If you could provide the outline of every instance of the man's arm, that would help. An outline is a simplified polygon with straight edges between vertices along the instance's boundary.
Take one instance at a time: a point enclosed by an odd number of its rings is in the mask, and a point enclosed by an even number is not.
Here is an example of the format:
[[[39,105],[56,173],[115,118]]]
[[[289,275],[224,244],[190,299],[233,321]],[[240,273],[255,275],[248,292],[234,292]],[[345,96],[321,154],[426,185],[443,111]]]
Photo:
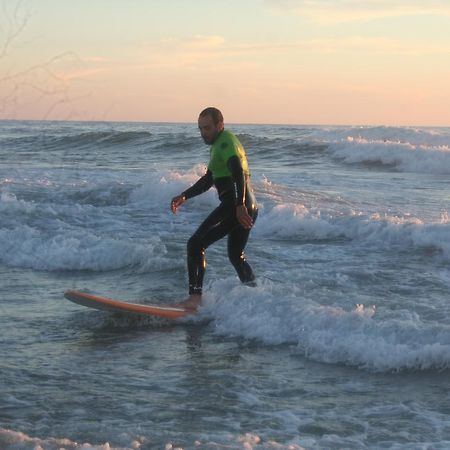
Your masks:
[[[195,184],[182,193],[186,200],[199,195],[205,192],[211,188],[213,184],[213,179],[211,170],[207,170],[206,174],[199,179]]]
[[[208,169],[206,174],[198,180],[195,184],[179,195],[173,198],[171,202],[171,210],[175,215],[179,206],[180,206],[187,200],[203,193],[210,189],[213,184],[213,179],[212,174]]]
[[[241,226],[246,229],[250,229],[253,225],[253,221],[251,217],[248,213],[245,203],[246,188],[245,177],[240,160],[238,156],[233,156],[228,159],[227,164],[228,168],[232,175],[236,208],[236,216]]]
[[[244,174],[240,160],[238,156],[231,156],[227,162],[227,166],[231,173],[233,181],[235,202],[236,206],[243,205],[245,204],[245,179]]]

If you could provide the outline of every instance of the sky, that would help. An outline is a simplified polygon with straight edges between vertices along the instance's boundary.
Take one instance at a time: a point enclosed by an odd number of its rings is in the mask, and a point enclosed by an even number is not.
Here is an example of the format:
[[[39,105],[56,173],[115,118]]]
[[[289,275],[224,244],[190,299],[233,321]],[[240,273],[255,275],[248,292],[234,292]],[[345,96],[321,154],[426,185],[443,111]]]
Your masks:
[[[417,126],[450,126],[450,0],[107,0],[0,0],[0,119],[92,120],[154,122],[195,122],[201,109],[208,106],[220,107],[228,123]]]

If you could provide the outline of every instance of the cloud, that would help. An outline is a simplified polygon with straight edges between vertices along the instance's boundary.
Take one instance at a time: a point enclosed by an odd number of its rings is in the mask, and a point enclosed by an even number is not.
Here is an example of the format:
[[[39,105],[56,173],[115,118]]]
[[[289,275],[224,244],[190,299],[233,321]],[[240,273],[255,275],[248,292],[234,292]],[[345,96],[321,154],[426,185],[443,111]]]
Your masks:
[[[111,59],[101,56],[86,56],[88,57],[83,57],[83,62],[90,63],[106,63],[111,62]]]
[[[75,80],[81,80],[85,79],[90,78],[99,74],[107,71],[103,68],[88,68],[86,69],[79,69],[64,71],[59,72],[56,76],[61,80],[67,82]]]
[[[390,38],[382,36],[370,36],[358,35],[295,40],[280,42],[235,42],[218,35],[195,35],[182,38],[169,37],[161,40],[136,46],[133,50],[117,58],[108,59],[97,56],[87,56],[80,59],[79,64],[66,64],[57,71],[60,80],[70,81],[95,80],[131,76],[141,77],[145,74],[181,74],[210,74],[249,74],[253,77],[255,73],[266,79],[269,73],[280,72],[311,63],[317,65],[317,57],[323,54],[326,61],[329,54],[358,57],[372,55],[393,55],[397,56],[438,55],[450,56],[450,48],[440,43],[432,44],[424,42]]]
[[[447,0],[265,0],[266,4],[271,8],[275,8],[278,13],[282,12],[291,14],[295,13],[315,22],[324,23],[336,23],[360,21],[367,21],[384,18],[407,16],[414,16],[433,15],[450,17],[450,2]]]
[[[230,47],[222,36],[214,35],[194,35],[183,39],[170,37],[149,45],[146,45],[139,51],[144,54],[142,59],[151,65],[168,68],[179,67],[195,69],[207,63],[219,62],[230,53]]]
[[[200,50],[198,51],[215,49],[223,47],[225,40],[222,36],[214,35],[196,35],[185,40],[182,44],[185,48],[192,50]]]
[[[206,66],[211,68],[228,66],[233,67],[253,67],[266,64],[271,58],[278,61],[282,60],[284,55],[288,56],[287,60],[291,60],[296,54],[301,55],[307,53],[321,54],[342,52],[353,53],[401,55],[450,54],[450,47],[443,45],[432,45],[418,41],[394,39],[381,36],[367,36],[356,35],[343,37],[307,39],[273,43],[230,43],[220,36],[194,36],[182,40],[173,38],[167,39],[144,50],[146,54],[145,62],[150,65],[171,68],[201,69]]]
[[[357,52],[392,55],[427,55],[437,54],[450,55],[450,47],[443,45],[432,45],[428,43],[414,42],[406,41],[379,36],[371,37],[356,35],[347,37],[335,38],[325,38],[301,41],[294,44],[297,48],[318,53],[344,52],[348,53]]]

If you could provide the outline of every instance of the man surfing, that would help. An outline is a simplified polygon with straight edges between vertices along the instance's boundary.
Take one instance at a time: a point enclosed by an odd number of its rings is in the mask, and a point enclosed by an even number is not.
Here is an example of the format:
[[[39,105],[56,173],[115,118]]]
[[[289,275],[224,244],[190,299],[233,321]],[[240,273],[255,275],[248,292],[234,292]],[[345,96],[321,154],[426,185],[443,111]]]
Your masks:
[[[228,235],[228,256],[241,281],[250,285],[255,285],[255,276],[245,256],[244,251],[251,229],[256,220],[258,211],[256,202],[250,182],[250,174],[244,148],[236,136],[224,127],[224,120],[221,111],[213,107],[208,107],[201,112],[198,119],[198,126],[205,144],[210,145],[210,159],[206,174],[199,179],[193,186],[171,200],[171,210],[175,215],[178,208],[189,199],[206,192],[214,185],[218,192],[220,204],[203,222],[187,242],[187,260],[189,280],[189,298],[181,304],[187,308],[196,309],[201,304],[203,281],[206,266],[205,251],[210,245]]]

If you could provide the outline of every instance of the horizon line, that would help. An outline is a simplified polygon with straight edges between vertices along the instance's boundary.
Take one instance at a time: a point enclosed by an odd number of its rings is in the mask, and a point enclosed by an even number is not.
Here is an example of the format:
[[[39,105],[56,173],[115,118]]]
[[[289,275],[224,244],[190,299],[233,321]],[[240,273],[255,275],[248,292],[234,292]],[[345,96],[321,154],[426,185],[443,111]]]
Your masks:
[[[377,123],[362,123],[358,124],[352,123],[343,123],[339,124],[325,123],[303,123],[261,122],[231,122],[225,122],[225,125],[250,126],[281,126],[304,127],[351,127],[355,128],[362,127],[406,128],[450,128],[450,124],[446,125],[413,125]],[[50,122],[95,123],[115,123],[138,124],[153,124],[176,125],[196,125],[196,121],[147,121],[125,120],[108,120],[94,119],[90,120],[84,119],[24,119],[0,118],[0,122]]]

